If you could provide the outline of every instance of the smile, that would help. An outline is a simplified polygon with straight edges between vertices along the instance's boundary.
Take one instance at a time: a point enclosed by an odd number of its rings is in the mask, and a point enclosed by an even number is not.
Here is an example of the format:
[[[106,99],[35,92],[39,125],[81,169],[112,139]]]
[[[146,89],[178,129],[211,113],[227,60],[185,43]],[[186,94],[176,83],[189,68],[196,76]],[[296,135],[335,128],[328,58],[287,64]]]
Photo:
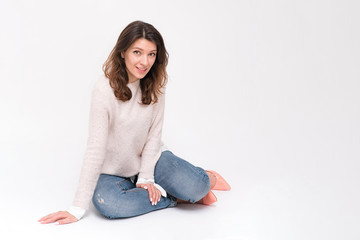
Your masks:
[[[135,67],[139,70],[142,71],[146,71],[147,69],[148,68],[143,68]]]

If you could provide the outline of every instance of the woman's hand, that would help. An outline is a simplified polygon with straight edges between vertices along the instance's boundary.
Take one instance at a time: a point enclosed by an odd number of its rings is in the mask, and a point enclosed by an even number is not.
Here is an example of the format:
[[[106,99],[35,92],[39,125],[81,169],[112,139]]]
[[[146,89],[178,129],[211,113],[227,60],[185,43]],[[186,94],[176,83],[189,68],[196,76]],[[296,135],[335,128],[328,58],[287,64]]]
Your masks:
[[[58,211],[58,212],[50,214],[45,216],[39,220],[38,221],[42,224],[46,224],[55,222],[60,225],[67,224],[75,222],[79,221],[78,220],[75,216],[71,215],[69,212],[65,211]]]
[[[136,184],[136,187],[141,188],[142,188],[146,189],[149,193],[149,198],[152,205],[155,205],[160,201],[161,197],[161,192],[156,188],[154,184],[149,183],[145,184],[143,183],[139,183],[141,184]]]

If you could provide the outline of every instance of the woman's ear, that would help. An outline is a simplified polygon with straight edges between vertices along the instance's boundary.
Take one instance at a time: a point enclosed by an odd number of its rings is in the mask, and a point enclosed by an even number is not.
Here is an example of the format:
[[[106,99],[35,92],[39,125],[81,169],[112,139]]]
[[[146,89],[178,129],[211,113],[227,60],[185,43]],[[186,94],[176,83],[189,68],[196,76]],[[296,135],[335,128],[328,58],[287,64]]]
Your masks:
[[[124,58],[124,52],[121,52],[121,58]]]

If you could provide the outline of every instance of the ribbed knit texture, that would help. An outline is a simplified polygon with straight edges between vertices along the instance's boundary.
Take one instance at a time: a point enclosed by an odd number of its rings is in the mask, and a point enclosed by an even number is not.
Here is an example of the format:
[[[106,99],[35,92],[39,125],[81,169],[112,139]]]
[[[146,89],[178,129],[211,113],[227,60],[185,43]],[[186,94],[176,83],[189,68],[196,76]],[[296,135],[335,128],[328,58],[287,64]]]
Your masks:
[[[160,94],[158,103],[147,105],[141,104],[141,97],[140,80],[127,84],[131,90],[133,95],[131,99],[125,102],[117,100],[107,78],[101,77],[96,83],[92,92],[89,125],[89,133],[87,146],[83,161],[78,188],[72,205],[86,209],[89,207],[100,173],[115,175],[125,177],[133,176],[139,173],[139,178],[154,179],[154,168],[161,154],[161,137],[164,112],[165,96]]]

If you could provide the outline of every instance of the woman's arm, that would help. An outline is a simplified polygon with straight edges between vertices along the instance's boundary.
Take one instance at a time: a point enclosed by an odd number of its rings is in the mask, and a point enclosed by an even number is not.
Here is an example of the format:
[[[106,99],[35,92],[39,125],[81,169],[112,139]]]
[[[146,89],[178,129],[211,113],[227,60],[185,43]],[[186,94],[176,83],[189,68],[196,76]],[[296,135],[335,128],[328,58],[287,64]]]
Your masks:
[[[160,186],[154,182],[154,169],[157,162],[161,154],[161,139],[163,123],[164,116],[165,100],[165,95],[163,94],[159,96],[158,102],[154,106],[152,121],[144,148],[142,152],[141,159],[141,167],[139,173],[139,177],[136,186],[141,187],[148,190],[149,194],[149,198],[153,205],[156,205],[159,200],[160,202],[161,196],[166,197],[166,193],[164,189]]]
[[[73,205],[66,211],[61,211],[47,215],[39,220],[42,223],[49,223],[56,222],[59,224],[63,224],[75,222],[79,220],[84,215],[86,210],[89,206],[104,160],[106,151],[106,145],[108,133],[110,105],[109,103],[107,90],[104,86],[104,80],[100,79],[95,86],[92,92],[91,101],[89,123],[89,133],[86,151],[84,157],[78,186]]]
[[[164,118],[165,98],[165,93],[159,96],[158,102],[154,106],[154,108],[151,125],[149,131],[146,142],[143,149],[141,156],[141,165],[139,173],[139,178],[154,180],[154,169],[157,162],[161,154],[161,148],[162,142],[161,142],[163,122]]]

